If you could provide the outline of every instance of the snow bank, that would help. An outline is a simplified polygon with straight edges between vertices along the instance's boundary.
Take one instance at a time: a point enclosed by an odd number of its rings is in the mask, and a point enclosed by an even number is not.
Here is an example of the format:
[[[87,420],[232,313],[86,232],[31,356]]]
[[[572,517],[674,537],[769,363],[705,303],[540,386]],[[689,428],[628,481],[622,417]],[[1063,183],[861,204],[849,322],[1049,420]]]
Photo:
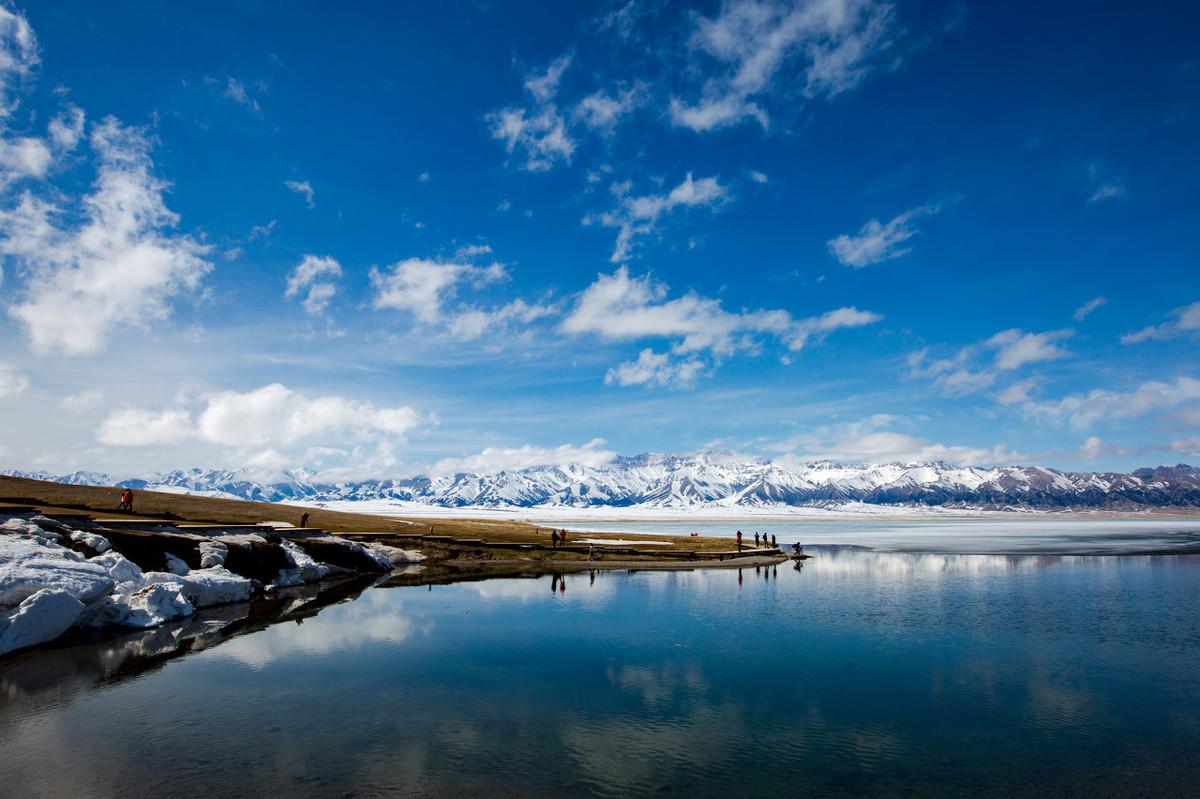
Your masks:
[[[316,561],[296,543],[283,538],[279,543],[291,564],[291,568],[280,570],[276,579],[272,581],[271,585],[277,587],[292,586],[321,580],[329,574],[329,567]]]
[[[61,534],[55,531],[46,529],[30,520],[17,517],[11,517],[0,523],[0,532],[6,532],[24,536],[33,537],[48,541],[56,542],[62,539]]]
[[[392,567],[424,561],[425,556],[415,551],[407,550],[376,543],[369,543],[364,545],[367,550],[387,558],[387,562]]]
[[[104,617],[106,622],[128,627],[143,628],[155,627],[173,619],[193,615],[195,609],[190,601],[182,595],[183,586],[175,582],[154,582],[125,595],[113,596],[113,601],[105,610]]]
[[[186,575],[190,572],[190,569],[184,561],[171,553],[167,552],[165,556],[167,570],[172,574],[181,576]]]
[[[42,589],[53,588],[62,590],[85,605],[98,601],[112,590],[115,584],[103,566],[86,561],[82,555],[42,538],[0,535],[0,608],[17,606]]]
[[[44,588],[29,596],[14,609],[0,613],[0,655],[19,649],[47,642],[55,639],[71,628],[85,611],[85,605],[65,590],[58,588]]]
[[[181,593],[195,608],[250,600],[252,592],[251,581],[234,573],[223,567],[214,567],[206,569],[192,570],[186,575],[178,575],[161,572],[147,572],[144,576],[145,584],[162,583],[175,583],[181,586]]]
[[[75,530],[69,533],[69,539],[86,547],[96,553],[104,553],[111,550],[111,545],[107,538],[98,534]]]
[[[201,568],[205,569],[219,566],[223,566],[228,555],[228,546],[218,541],[206,540],[199,543],[199,549],[201,561]]]

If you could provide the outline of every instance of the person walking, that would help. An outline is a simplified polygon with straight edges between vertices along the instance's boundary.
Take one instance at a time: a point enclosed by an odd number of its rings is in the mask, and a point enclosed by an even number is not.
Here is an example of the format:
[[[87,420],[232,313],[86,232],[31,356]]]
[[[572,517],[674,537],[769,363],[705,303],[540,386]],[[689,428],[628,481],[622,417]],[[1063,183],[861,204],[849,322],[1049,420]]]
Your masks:
[[[309,515],[310,516],[308,512],[304,512],[301,514],[299,526],[301,528],[308,528]]]
[[[563,546],[565,546],[567,542],[567,531],[564,529],[560,529],[559,534],[560,541]]]
[[[742,551],[742,541],[743,537],[742,533],[739,529],[736,534],[737,549],[738,553]]]
[[[126,488],[122,493],[119,506],[119,510],[130,512],[133,512],[133,493],[130,488]]]
[[[760,544],[760,537],[758,532],[756,531],[754,535],[755,545],[755,549],[759,548]]]
[[[772,548],[777,548],[776,537],[773,533],[771,536],[771,544]]]
[[[552,539],[552,549],[557,549],[559,544],[559,535],[557,530],[552,530],[551,541]]]

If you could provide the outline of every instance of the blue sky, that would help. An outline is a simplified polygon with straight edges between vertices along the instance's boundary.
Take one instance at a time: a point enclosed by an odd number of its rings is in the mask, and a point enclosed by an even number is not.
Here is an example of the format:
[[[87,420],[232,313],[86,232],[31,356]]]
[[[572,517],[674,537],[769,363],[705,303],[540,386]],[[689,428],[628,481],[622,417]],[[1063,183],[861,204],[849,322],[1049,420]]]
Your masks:
[[[332,476],[384,476],[610,459],[616,453],[718,449],[785,462],[931,460],[972,464],[1041,463],[1069,469],[1123,469],[1200,457],[1200,223],[1200,47],[1197,12],[1184,3],[1078,4],[740,0],[696,5],[638,0],[587,5],[464,2],[382,10],[370,4],[8,4],[2,17],[0,193],[0,467],[130,473],[179,466],[311,468]]]

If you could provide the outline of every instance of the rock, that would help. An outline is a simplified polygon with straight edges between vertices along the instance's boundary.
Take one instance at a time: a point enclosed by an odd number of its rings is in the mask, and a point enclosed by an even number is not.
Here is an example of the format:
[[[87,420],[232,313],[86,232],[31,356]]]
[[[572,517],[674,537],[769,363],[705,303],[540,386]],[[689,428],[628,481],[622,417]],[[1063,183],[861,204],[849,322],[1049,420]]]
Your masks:
[[[83,556],[43,539],[0,534],[0,608],[19,605],[27,598],[45,588],[60,588],[86,606],[99,600],[113,589],[114,583],[104,566],[84,560]]]
[[[28,596],[14,609],[0,613],[0,655],[16,650],[54,640],[71,628],[85,611],[85,605],[67,591],[60,588],[43,588]]]

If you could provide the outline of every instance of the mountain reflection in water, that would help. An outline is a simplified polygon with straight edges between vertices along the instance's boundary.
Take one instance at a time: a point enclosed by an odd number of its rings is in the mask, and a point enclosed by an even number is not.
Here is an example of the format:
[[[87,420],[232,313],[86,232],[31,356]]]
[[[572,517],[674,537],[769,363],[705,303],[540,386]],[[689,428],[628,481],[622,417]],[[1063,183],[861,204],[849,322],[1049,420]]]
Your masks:
[[[1072,793],[1093,796],[1186,793],[1200,781],[1200,556],[1127,557],[922,555],[819,546],[805,565],[687,572],[576,573],[453,583],[415,575],[300,592],[171,628],[93,643],[78,642],[1,661],[0,782],[11,795],[57,794],[354,795],[749,794],[1006,796]]]

